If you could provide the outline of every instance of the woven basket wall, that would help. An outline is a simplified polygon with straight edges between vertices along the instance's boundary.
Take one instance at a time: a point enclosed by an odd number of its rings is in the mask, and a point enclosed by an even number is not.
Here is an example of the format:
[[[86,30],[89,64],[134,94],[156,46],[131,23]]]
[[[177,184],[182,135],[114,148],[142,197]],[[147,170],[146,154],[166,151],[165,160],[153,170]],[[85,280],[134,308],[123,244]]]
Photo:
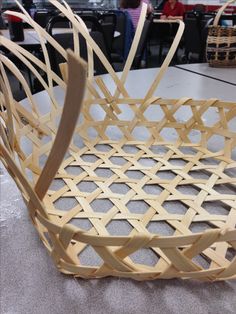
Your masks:
[[[221,67],[236,67],[236,27],[213,26],[209,27],[207,42],[207,60],[210,66]]]
[[[80,19],[72,14],[69,7],[54,0],[50,1],[72,22],[76,51],[67,53],[25,13],[12,13],[28,22],[37,32],[40,38],[45,62],[41,61],[18,45],[0,36],[1,44],[11,50],[29,69],[44,87],[44,103],[40,101],[39,95],[33,97],[25,79],[16,66],[5,56],[1,55],[0,95],[1,105],[0,117],[1,143],[1,159],[21,191],[33,223],[59,270],[63,273],[85,278],[96,278],[109,276],[128,277],[138,280],[159,279],[179,277],[206,280],[222,280],[236,277],[236,129],[236,104],[215,99],[204,100],[180,99],[163,99],[153,94],[172,58],[184,28],[180,20],[177,36],[168,55],[145,97],[141,99],[130,98],[125,82],[137,47],[145,17],[146,6],[144,4],[136,35],[123,74],[119,78],[94,42]],[[46,45],[46,40],[66,58],[67,63],[61,66],[64,80],[51,71]],[[115,87],[115,91],[104,83],[103,77],[93,77],[92,53],[96,53],[107,69]],[[6,69],[20,81],[26,94],[26,99],[19,103],[13,97]],[[78,31],[86,38],[89,52],[88,68],[78,56]],[[183,120],[178,118],[183,112],[188,113]],[[215,117],[214,121],[205,119],[206,115]]]

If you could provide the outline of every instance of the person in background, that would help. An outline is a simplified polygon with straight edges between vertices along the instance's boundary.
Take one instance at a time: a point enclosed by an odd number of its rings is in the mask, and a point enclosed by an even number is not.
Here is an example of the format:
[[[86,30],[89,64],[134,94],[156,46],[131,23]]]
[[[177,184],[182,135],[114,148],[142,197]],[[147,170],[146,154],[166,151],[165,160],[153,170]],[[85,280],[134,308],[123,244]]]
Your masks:
[[[126,11],[129,13],[133,23],[135,30],[137,27],[137,26],[141,12],[142,7],[142,3],[146,3],[148,6],[147,10],[147,14],[150,14],[153,10],[152,4],[151,4],[149,0],[121,0],[120,3],[120,7],[121,9]]]
[[[184,6],[182,3],[177,0],[169,0],[165,3],[163,11],[163,16],[162,14],[161,19],[167,19],[172,20],[179,19],[183,20],[184,15],[185,11]]]

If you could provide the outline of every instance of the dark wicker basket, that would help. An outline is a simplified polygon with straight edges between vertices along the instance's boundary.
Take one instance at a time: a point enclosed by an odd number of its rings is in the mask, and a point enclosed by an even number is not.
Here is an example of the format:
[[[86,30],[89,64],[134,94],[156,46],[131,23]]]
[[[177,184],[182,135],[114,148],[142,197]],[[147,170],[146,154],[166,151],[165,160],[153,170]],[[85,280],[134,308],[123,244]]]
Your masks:
[[[231,0],[222,7],[219,11],[214,21],[213,26],[210,26],[208,32],[207,44],[206,53],[207,60],[210,66],[215,67],[236,67],[236,26],[231,27],[221,26],[218,25],[219,19],[225,7],[234,1]]]

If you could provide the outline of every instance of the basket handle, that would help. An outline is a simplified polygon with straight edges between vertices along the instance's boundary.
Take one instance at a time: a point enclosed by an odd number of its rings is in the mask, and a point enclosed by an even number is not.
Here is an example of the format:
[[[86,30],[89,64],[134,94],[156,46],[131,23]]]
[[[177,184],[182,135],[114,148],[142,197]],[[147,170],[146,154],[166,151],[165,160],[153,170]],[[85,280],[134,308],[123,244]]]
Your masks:
[[[221,16],[223,12],[228,6],[236,1],[236,0],[230,0],[224,4],[219,10],[214,20],[213,25],[213,26],[217,26],[219,22]]]
[[[72,138],[75,129],[82,105],[83,101],[86,84],[86,77],[87,67],[85,62],[81,58],[77,57],[71,50],[67,50],[68,62],[68,82],[66,95],[62,114],[60,122],[58,129],[52,148],[45,165],[37,182],[35,186],[35,191],[40,200],[42,200],[46,193],[63,160],[65,154],[68,148]]]
[[[178,46],[181,39],[184,31],[185,25],[183,21],[178,19],[176,20],[171,20],[173,21],[165,20],[158,20],[157,23],[169,23],[167,24],[174,23],[178,23],[179,25],[178,29],[173,42],[166,57],[165,58],[164,62],[163,62],[159,71],[154,80],[147,93],[144,100],[145,102],[150,98],[152,97],[167,69],[172,59],[173,58]]]

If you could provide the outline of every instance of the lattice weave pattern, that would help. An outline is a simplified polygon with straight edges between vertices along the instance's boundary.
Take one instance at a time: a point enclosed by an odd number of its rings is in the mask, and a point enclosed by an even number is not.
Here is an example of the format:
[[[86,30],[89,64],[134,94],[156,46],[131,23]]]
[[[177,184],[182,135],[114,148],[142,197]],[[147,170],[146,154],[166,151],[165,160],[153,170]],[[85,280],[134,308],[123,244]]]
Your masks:
[[[164,99],[154,96],[155,90],[175,51],[183,26],[181,22],[178,35],[164,64],[143,100],[131,98],[125,84],[145,18],[144,6],[135,39],[122,76],[118,77],[105,59],[104,63],[116,87],[114,92],[109,90],[102,77],[94,77],[92,53],[96,53],[103,60],[103,56],[89,36],[87,31],[79,17],[75,17],[67,5],[51,1],[72,22],[76,51],[67,53],[24,13],[13,13],[23,18],[36,29],[42,42],[45,63],[15,44],[1,37],[1,43],[9,48],[25,63],[44,87],[45,103],[40,103],[32,96],[27,83],[18,70],[5,56],[1,56],[0,95],[1,159],[20,189],[28,208],[33,222],[59,270],[64,273],[86,278],[113,276],[127,277],[139,280],[180,277],[204,280],[217,280],[235,278],[236,274],[236,130],[236,103],[225,102],[214,99],[205,100],[179,99]],[[69,61],[61,67],[64,80],[51,71],[45,44],[46,39]],[[6,67],[20,80],[26,93],[26,101],[20,102],[14,100],[6,73]],[[78,31],[84,36],[88,44],[88,70],[78,56]],[[38,67],[46,74],[47,79],[39,72]],[[53,87],[53,82],[57,83],[58,87]]]

